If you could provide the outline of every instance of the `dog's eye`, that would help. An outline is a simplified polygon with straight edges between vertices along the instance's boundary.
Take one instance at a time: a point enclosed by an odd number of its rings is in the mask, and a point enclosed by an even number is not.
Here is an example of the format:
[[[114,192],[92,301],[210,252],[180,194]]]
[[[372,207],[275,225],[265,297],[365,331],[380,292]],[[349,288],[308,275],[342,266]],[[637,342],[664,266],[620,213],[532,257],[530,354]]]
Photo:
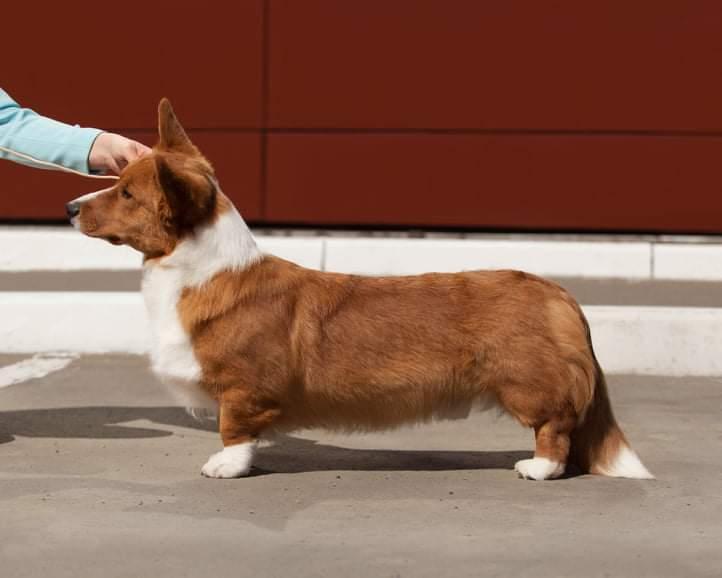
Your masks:
[[[121,196],[125,199],[130,199],[132,198],[132,194],[126,189],[123,189],[121,192]]]

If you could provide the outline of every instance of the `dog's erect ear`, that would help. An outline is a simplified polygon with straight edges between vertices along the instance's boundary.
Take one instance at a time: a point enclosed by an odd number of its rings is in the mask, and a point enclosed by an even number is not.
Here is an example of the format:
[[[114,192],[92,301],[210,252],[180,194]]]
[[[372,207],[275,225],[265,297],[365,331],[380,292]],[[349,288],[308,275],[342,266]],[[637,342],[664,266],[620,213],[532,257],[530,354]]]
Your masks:
[[[157,148],[161,150],[170,151],[193,155],[199,155],[200,153],[190,140],[175,114],[168,98],[162,98],[159,104],[158,110],[159,142]]]
[[[214,180],[207,172],[207,164],[202,160],[191,159],[179,154],[157,152],[154,156],[158,182],[163,191],[167,207],[164,217],[168,225],[176,227],[182,230],[191,229],[197,224],[209,218],[213,213],[217,199],[217,186]]]

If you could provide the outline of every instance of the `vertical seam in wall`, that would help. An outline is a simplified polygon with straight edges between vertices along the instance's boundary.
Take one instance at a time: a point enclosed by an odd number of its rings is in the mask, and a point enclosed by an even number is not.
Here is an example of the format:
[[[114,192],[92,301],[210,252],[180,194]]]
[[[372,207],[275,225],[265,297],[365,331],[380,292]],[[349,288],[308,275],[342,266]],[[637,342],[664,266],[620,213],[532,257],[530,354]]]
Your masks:
[[[656,278],[655,265],[655,253],[656,243],[651,241],[650,246],[650,279],[653,280]]]
[[[322,239],[321,250],[321,271],[326,271],[327,269],[327,241],[326,239]]]
[[[261,203],[261,221],[267,221],[268,217],[268,142],[269,92],[269,84],[270,64],[269,60],[270,46],[270,0],[262,0],[261,33],[261,121],[260,148],[260,181]]]

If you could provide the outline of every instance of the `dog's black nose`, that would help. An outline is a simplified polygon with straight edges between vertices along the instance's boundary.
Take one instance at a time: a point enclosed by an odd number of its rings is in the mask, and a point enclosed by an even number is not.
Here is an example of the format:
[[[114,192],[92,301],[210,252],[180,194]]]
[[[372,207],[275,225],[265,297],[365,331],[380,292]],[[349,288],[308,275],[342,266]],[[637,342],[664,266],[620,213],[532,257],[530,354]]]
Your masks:
[[[66,204],[66,212],[69,219],[76,217],[80,212],[80,203],[71,202]]]

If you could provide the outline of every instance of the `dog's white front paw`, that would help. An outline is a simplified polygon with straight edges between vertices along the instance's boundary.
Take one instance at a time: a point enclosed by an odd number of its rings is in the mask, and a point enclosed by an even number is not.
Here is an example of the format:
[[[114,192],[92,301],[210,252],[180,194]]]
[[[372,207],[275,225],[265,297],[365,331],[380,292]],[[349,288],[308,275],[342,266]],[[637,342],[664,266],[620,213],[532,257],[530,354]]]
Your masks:
[[[242,477],[248,474],[251,468],[254,451],[255,447],[255,443],[249,442],[225,447],[223,450],[212,455],[203,467],[201,471],[203,476],[215,478],[235,478]]]
[[[523,479],[542,480],[556,478],[562,475],[565,470],[565,465],[545,458],[537,457],[529,459],[521,460],[515,464],[515,469]]]

